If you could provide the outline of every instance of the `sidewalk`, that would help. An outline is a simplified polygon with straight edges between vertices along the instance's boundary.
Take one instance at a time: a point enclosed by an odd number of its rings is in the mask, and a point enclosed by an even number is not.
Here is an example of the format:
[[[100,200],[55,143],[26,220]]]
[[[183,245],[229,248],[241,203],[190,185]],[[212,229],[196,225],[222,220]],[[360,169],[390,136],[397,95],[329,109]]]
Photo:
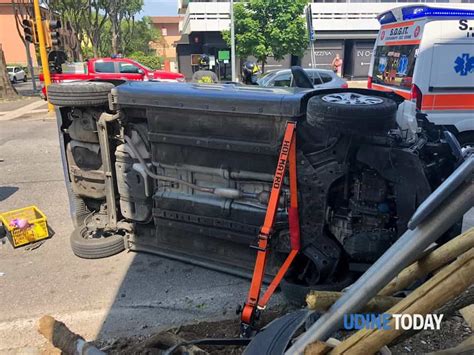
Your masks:
[[[23,97],[17,100],[5,101],[0,101],[0,122],[7,121],[19,118],[36,118],[36,116],[44,117],[48,113],[46,101],[36,97],[27,98]]]

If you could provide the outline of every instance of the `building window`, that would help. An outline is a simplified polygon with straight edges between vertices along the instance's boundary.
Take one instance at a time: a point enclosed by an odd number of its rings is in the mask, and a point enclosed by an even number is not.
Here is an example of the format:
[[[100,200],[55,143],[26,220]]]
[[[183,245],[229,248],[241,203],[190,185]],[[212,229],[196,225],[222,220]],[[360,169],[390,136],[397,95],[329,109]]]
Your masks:
[[[167,36],[167,28],[163,27],[162,29],[161,27],[161,33],[163,36]]]

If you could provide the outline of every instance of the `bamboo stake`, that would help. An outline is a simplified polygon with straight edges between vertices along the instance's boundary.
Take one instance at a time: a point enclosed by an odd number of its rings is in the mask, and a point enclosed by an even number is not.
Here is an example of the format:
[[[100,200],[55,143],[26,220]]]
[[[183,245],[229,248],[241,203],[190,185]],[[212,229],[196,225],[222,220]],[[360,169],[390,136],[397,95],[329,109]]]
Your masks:
[[[458,295],[470,286],[474,281],[474,248],[472,248],[459,257],[456,261],[445,267],[437,274],[393,307],[386,312],[393,314],[424,314],[431,313],[440,307],[449,300]],[[372,354],[401,335],[405,331],[402,329],[397,330],[394,328],[396,320],[392,319],[389,324],[392,329],[390,330],[368,329],[360,330],[331,351],[331,355],[340,354],[361,355]]]
[[[342,294],[341,292],[323,291],[310,291],[306,298],[307,306],[308,309],[316,311],[327,311],[332,305],[335,302],[340,298]],[[361,311],[361,312],[372,313],[376,313],[383,312],[392,307],[403,298],[384,296],[377,296],[367,303]]]
[[[410,265],[400,272],[400,274],[389,283],[380,291],[378,295],[383,296],[388,296],[392,295],[396,292],[404,289],[414,282],[416,280],[428,274],[433,271],[438,269],[450,262],[463,253],[474,247],[474,227],[473,227],[440,247],[424,257]]]
[[[304,355],[323,355],[329,353],[329,352],[332,348],[329,344],[319,341],[317,341],[311,344],[310,344],[305,348]]]

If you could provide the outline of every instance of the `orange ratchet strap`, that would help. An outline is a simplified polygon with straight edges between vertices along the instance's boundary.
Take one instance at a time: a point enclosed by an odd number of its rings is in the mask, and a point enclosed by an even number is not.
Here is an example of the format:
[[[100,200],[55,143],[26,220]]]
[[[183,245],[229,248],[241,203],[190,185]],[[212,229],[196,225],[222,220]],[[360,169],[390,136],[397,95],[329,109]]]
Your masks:
[[[257,256],[250,288],[246,303],[244,304],[241,315],[241,331],[243,336],[249,336],[253,326],[257,314],[259,310],[263,310],[293,261],[300,249],[300,235],[297,194],[296,153],[296,122],[288,122],[283,140],[275,174],[269,201],[263,225],[258,236]],[[286,170],[289,164],[290,200],[290,206],[288,210],[290,242],[291,250],[289,254],[260,300],[260,294],[265,272],[265,268],[268,255],[268,247],[271,237],[278,207]]]

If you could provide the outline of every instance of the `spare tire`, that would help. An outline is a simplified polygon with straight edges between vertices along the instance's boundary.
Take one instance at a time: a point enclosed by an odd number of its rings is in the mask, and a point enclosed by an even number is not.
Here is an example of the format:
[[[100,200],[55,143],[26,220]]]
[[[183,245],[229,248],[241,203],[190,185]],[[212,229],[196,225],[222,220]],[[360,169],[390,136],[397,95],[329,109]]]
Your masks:
[[[102,237],[93,237],[91,231],[83,225],[74,230],[71,235],[70,242],[73,253],[77,256],[88,259],[96,259],[108,257],[119,253],[125,249],[124,236],[117,234],[112,234]]]
[[[47,91],[48,100],[52,104],[58,106],[74,107],[87,106],[95,106],[108,104],[108,96],[111,90],[115,86],[111,83],[107,82],[69,82],[71,83],[53,84],[49,85]]]
[[[395,101],[381,96],[371,96],[353,92],[338,92],[314,96],[308,100],[307,111],[307,121],[310,125],[322,128],[330,132],[334,132],[346,134],[369,135],[379,133],[383,134],[392,128],[397,128],[396,119],[397,105]]]

